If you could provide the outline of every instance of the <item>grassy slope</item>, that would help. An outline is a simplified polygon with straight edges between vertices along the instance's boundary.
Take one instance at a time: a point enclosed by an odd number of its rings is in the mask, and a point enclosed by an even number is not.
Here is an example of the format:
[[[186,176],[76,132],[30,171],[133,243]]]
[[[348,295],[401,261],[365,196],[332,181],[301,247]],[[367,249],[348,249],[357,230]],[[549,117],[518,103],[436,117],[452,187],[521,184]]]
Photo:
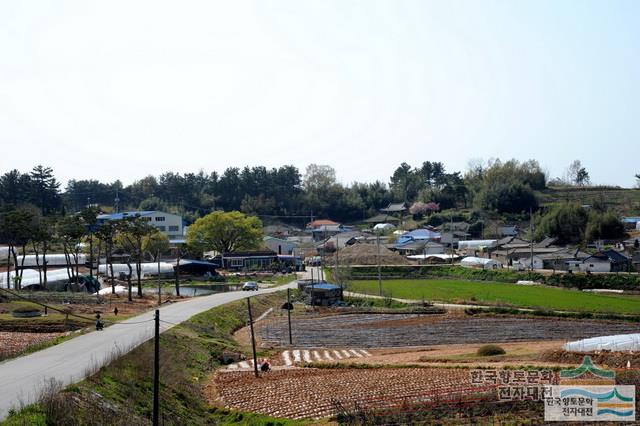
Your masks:
[[[585,204],[592,204],[595,202],[603,202],[608,205],[630,214],[640,211],[640,189],[619,189],[609,188],[609,189],[593,187],[594,188],[550,188],[537,193],[541,204],[548,204],[567,201],[578,202]]]
[[[640,310],[640,297],[595,294],[563,289],[540,286],[525,286],[512,284],[453,280],[385,280],[383,284],[383,292],[397,298],[433,300],[451,302],[466,302],[473,301],[481,303],[522,307],[574,311],[607,312],[625,314],[637,314]],[[373,294],[378,294],[378,282],[372,280],[352,281],[347,288],[351,291]]]
[[[245,301],[224,305],[201,314],[163,334],[161,338],[161,411],[164,424],[189,425],[220,424],[261,425],[284,425],[305,423],[275,419],[251,413],[241,413],[208,406],[202,395],[202,387],[211,373],[219,366],[218,357],[224,349],[241,350],[232,338],[232,333],[246,324],[247,317]],[[72,400],[90,401],[92,395],[99,395],[100,404],[62,404],[63,408],[56,410],[49,409],[51,404],[36,404],[10,416],[5,425],[32,424],[36,425],[57,424],[91,425],[96,424],[143,424],[150,419],[152,407],[152,371],[153,341],[147,343],[113,362],[88,379],[63,391],[62,401]],[[256,316],[275,304],[281,303],[283,295],[271,295],[253,298],[252,307]]]

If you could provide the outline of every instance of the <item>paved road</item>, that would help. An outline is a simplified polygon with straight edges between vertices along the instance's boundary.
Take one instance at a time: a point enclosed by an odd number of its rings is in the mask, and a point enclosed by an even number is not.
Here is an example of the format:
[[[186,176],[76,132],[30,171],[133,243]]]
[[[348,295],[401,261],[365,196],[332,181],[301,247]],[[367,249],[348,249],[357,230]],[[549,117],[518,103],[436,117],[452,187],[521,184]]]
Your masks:
[[[129,319],[106,328],[101,332],[93,332],[76,337],[66,342],[35,353],[0,363],[0,421],[6,418],[10,409],[36,402],[42,386],[51,379],[59,380],[64,386],[80,381],[93,371],[107,363],[115,352],[126,353],[153,337],[154,328],[153,311]],[[216,294],[191,299],[162,307],[160,311],[160,319],[169,323],[161,323],[161,333],[172,327],[170,323],[177,324],[211,308],[254,295],[270,293],[295,286],[295,280],[287,285],[248,293],[240,291]]]

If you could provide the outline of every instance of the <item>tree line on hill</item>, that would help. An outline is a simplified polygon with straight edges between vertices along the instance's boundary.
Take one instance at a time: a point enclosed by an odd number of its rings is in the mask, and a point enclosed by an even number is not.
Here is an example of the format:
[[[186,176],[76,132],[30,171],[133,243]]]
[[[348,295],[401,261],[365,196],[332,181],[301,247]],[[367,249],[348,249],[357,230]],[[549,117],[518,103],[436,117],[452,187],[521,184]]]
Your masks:
[[[23,206],[31,206],[39,211],[41,216],[63,215],[67,212],[77,212],[88,206],[98,206],[104,210],[161,210],[180,214],[190,223],[212,211],[239,211],[264,218],[274,217],[286,222],[303,223],[310,217],[325,217],[344,222],[355,222],[374,215],[390,202],[406,202],[413,207],[411,213],[430,214],[438,210],[465,208],[513,219],[524,219],[539,209],[538,191],[545,189],[549,182],[548,176],[537,161],[491,160],[486,162],[472,162],[466,172],[448,172],[442,162],[425,161],[417,168],[403,162],[390,176],[388,184],[380,181],[369,183],[357,182],[347,185],[337,182],[335,170],[331,166],[310,164],[303,175],[297,167],[289,165],[270,169],[262,166],[238,168],[229,166],[223,173],[164,173],[159,176],[148,176],[125,186],[119,181],[106,183],[95,180],[70,180],[63,191],[50,167],[36,166],[28,173],[12,170],[0,176],[0,212]],[[597,210],[588,214],[570,206],[553,214],[565,214],[573,208],[579,213],[569,215],[575,225],[570,239],[617,234],[609,231],[613,214]],[[578,160],[570,165],[564,178],[553,182],[579,186],[588,182],[588,173]],[[552,221],[546,212],[538,212],[538,230],[547,234],[567,234],[567,223],[563,220]]]

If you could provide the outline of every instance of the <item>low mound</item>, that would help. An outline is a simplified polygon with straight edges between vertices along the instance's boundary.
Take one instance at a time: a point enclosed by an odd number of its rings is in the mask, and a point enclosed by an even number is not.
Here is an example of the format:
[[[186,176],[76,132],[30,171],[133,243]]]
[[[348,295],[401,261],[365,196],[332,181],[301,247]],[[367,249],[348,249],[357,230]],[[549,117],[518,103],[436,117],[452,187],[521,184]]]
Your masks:
[[[378,246],[375,244],[353,244],[338,251],[338,260],[340,265],[376,265],[378,261]],[[407,259],[381,245],[379,248],[379,261],[381,265],[406,265],[410,263]],[[331,264],[335,263],[335,254],[327,258],[327,263]]]
[[[629,362],[631,368],[638,368],[640,365],[640,353],[618,352],[605,352],[607,351],[588,353],[584,353],[568,352],[562,349],[546,351],[540,354],[539,361],[556,362],[566,364],[574,364],[579,365],[582,361],[585,355],[589,355],[596,366],[602,366],[606,365],[609,368],[626,368]]]

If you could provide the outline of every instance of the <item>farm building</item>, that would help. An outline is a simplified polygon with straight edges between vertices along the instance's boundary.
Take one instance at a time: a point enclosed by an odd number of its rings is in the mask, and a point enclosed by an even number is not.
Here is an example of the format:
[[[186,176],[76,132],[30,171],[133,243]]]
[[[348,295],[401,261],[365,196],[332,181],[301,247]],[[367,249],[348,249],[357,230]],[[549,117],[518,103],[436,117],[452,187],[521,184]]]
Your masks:
[[[640,229],[640,217],[623,217],[622,219],[622,223],[623,223],[626,229]]]
[[[275,252],[264,250],[266,251],[249,251],[224,253],[215,257],[213,260],[224,269],[237,271],[244,270],[265,270],[270,268],[272,264],[276,262],[278,257]]]
[[[304,291],[310,296],[311,304],[322,306],[329,306],[342,299],[342,288],[336,285],[324,282],[306,286]]]
[[[497,269],[503,267],[502,263],[495,260],[491,259],[476,257],[466,257],[461,260],[460,265],[466,267],[478,268],[483,269]]]
[[[380,209],[380,212],[390,214],[401,214],[407,210],[407,204],[403,202],[401,203],[390,203],[387,207],[383,208]]]
[[[118,220],[130,217],[134,217],[138,216],[143,218],[148,221],[162,233],[166,235],[169,239],[180,238],[184,236],[184,229],[183,220],[181,216],[160,211],[131,211],[127,212],[97,215],[97,222],[99,225],[112,220]]]
[[[533,263],[533,269],[544,269],[544,263],[541,257],[534,255],[533,258],[529,257],[523,257],[512,263],[513,268],[517,270],[524,270],[531,269]]]
[[[358,238],[362,236],[362,233],[358,231],[350,231],[337,234],[327,239],[318,245],[316,247],[318,255],[319,254],[334,252],[343,248],[354,244],[357,242]]]
[[[184,274],[199,275],[206,275],[215,276],[219,274],[216,271],[216,266],[213,262],[189,259],[180,259],[180,272]],[[177,262],[173,263],[175,269]]]
[[[314,241],[323,241],[332,236],[340,233],[347,232],[352,230],[352,228],[329,220],[315,220],[307,225],[305,232],[311,234]]]
[[[398,239],[396,245],[396,249],[404,244],[411,242],[422,241],[426,242],[429,241],[439,241],[441,236],[439,232],[434,231],[430,229],[418,229],[402,234]]]
[[[402,255],[433,254],[440,254],[444,253],[444,245],[440,243],[430,241],[420,240],[415,241],[410,241],[404,244],[400,245],[396,245],[393,249]]]
[[[478,251],[482,251],[488,249],[494,248],[497,244],[497,240],[469,240],[465,241],[458,241],[458,249],[462,251],[473,252]]]
[[[363,223],[376,225],[377,224],[383,224],[388,223],[395,224],[399,223],[400,220],[397,218],[388,214],[379,214],[377,215],[372,217],[364,220]]]
[[[519,229],[517,225],[502,225],[498,227],[498,234],[501,236],[514,236],[518,235],[519,231]]]
[[[296,242],[274,237],[270,236],[266,236],[263,240],[264,245],[270,250],[280,255],[294,255],[298,246]]]
[[[590,255],[575,248],[561,248],[556,251],[549,253],[542,253],[535,256],[538,257],[543,261],[543,269],[562,270],[569,270],[571,262],[580,262],[590,256]],[[574,268],[571,270],[576,270],[580,268]]]
[[[627,271],[630,265],[629,262],[629,258],[623,254],[614,250],[607,250],[598,252],[584,259],[579,266],[580,270],[584,272],[623,272]]]

